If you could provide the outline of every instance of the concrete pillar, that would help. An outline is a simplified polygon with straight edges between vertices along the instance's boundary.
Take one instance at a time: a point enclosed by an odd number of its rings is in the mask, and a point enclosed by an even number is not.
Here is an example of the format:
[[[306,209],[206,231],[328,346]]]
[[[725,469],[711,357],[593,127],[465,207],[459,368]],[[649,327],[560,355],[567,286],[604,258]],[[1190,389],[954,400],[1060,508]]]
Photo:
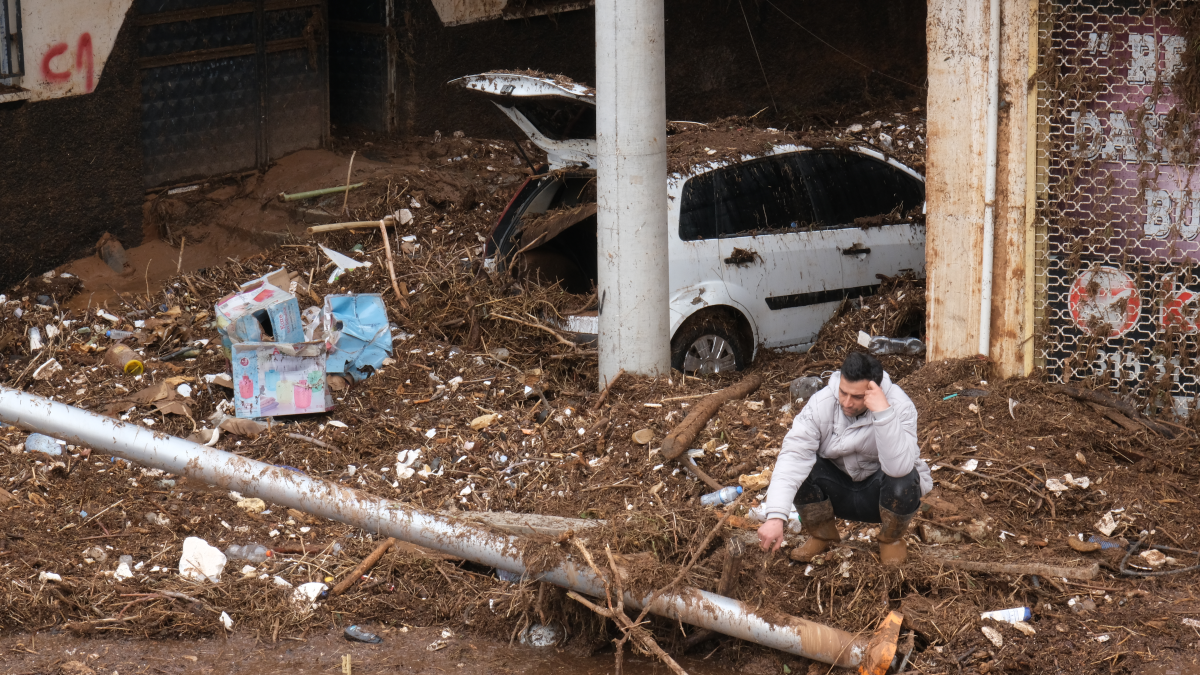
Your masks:
[[[989,24],[989,3],[958,0],[929,0],[927,21],[928,67],[927,235],[926,246],[929,361],[977,355],[980,351],[981,275],[985,270],[983,228],[987,171]],[[1036,0],[1001,0],[1000,105],[998,119],[995,215],[989,351],[1003,377],[1027,373],[1033,328],[1028,305],[1030,301],[1027,274],[1032,238],[1027,210],[1031,99],[1026,83],[1030,75],[1030,39],[1036,35]]]
[[[601,388],[621,369],[633,374],[662,375],[670,370],[667,237],[666,138],[664,0],[595,0],[598,171],[597,175],[598,209],[599,372]]]

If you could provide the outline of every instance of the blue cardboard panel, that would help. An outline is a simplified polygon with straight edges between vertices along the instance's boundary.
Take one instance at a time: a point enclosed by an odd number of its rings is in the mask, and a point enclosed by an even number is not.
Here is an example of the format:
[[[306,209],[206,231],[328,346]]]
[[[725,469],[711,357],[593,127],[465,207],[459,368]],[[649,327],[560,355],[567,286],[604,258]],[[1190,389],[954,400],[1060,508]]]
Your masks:
[[[382,366],[382,361],[392,353],[392,337],[385,306],[381,294],[359,294],[355,295],[325,295],[324,315],[329,330],[333,336],[331,349],[326,364],[328,373],[348,375],[356,381],[360,381]]]

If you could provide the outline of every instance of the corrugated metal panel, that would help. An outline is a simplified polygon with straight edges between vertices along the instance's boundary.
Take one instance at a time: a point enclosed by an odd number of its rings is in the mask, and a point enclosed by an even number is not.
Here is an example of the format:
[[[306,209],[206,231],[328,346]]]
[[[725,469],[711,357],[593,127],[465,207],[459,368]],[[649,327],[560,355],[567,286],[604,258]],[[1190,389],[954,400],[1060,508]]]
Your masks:
[[[324,6],[319,2],[298,0],[259,0],[233,3],[208,0],[140,0],[140,64],[142,68],[142,138],[146,185],[156,185],[193,176],[222,173],[259,166],[299,148],[319,146],[325,138],[328,103],[325,70]]]

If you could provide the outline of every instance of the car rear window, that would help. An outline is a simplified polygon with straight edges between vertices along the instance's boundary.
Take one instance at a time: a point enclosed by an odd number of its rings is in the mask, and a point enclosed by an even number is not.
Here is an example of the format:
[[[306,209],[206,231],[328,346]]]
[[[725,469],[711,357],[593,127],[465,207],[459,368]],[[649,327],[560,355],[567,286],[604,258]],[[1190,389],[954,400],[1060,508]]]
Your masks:
[[[682,194],[680,216],[680,238],[686,241],[719,237],[746,236],[814,228],[813,206],[800,171],[791,155],[759,159],[722,168],[691,178],[685,185]]]
[[[924,203],[924,183],[897,168],[875,158],[850,152],[813,151],[797,155],[807,172],[808,184],[818,212],[831,228],[854,224],[857,219],[891,214],[901,218]]]

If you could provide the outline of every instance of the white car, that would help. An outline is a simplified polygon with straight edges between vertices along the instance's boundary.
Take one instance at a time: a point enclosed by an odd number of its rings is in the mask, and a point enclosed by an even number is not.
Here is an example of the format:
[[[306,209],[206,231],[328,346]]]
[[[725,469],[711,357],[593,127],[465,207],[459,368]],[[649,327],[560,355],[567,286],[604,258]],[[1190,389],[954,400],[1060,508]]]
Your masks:
[[[767,132],[755,148],[691,162],[673,148],[669,164],[682,169],[667,176],[670,298],[673,367],[688,372],[709,373],[740,369],[752,360],[757,347],[807,349],[842,301],[873,294],[881,276],[909,271],[925,276],[924,180],[921,175],[871,147],[811,148],[796,144],[785,134]],[[488,96],[548,156],[549,168],[527,180],[517,191],[489,237],[486,254],[512,273],[560,283],[571,293],[594,291],[597,267],[595,170],[595,92],[586,86],[544,75],[495,72],[461,78],[451,82]],[[570,317],[568,328],[584,336],[598,332],[595,311]]]

